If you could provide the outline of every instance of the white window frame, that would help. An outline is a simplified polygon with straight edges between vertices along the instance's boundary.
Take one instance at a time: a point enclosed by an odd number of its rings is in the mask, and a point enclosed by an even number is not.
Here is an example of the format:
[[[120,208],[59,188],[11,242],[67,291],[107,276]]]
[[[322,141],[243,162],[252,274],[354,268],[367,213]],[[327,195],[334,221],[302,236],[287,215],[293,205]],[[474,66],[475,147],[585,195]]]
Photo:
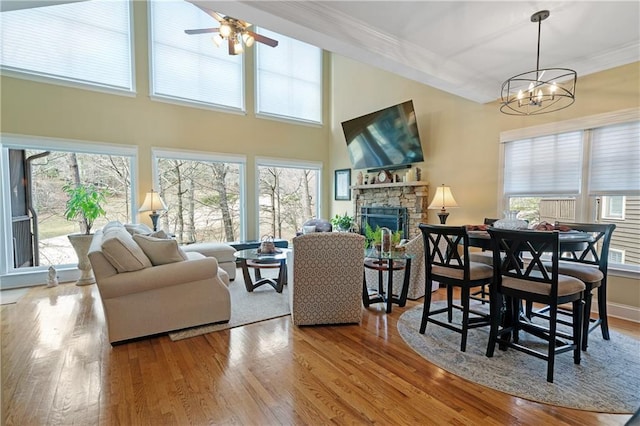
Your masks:
[[[137,181],[138,147],[134,145],[117,145],[88,141],[54,138],[4,133],[0,135],[0,158],[2,166],[2,194],[0,198],[0,210],[2,217],[0,228],[2,235],[12,235],[9,171],[9,149],[34,149],[102,155],[113,155],[129,157],[130,165],[131,190],[130,197],[130,211],[135,212],[138,206],[137,193]],[[12,245],[10,239],[4,238],[0,243],[0,289],[15,287],[33,285],[45,282],[48,266],[41,266],[26,268],[13,268],[12,263]],[[62,273],[76,270],[75,266],[63,265],[57,270]]]
[[[254,225],[257,233],[260,228],[259,212],[260,208],[259,202],[260,192],[260,167],[267,167],[290,168],[300,169],[315,170],[317,174],[316,206],[315,217],[319,217],[322,210],[322,201],[323,163],[321,162],[289,159],[285,159],[266,157],[256,157],[254,174],[255,178],[255,186],[256,190],[254,195],[255,197],[254,203],[255,207],[255,221]]]
[[[610,248],[609,251],[610,258],[612,253],[615,253],[620,255],[620,263],[624,263],[625,257],[625,250],[615,249]],[[612,263],[611,259],[609,259],[609,263]]]
[[[158,159],[173,159],[189,161],[214,162],[220,162],[237,164],[239,167],[240,203],[241,207],[239,230],[239,241],[246,241],[247,226],[246,197],[247,188],[246,183],[246,164],[247,160],[245,155],[209,152],[190,150],[172,149],[152,147],[152,181],[155,188],[159,188]]]
[[[626,196],[602,196],[601,201],[602,199],[602,218],[612,220],[625,220],[625,216],[626,210],[625,206],[626,204]],[[622,198],[622,203],[620,215],[611,215],[611,198],[615,198]]]
[[[306,125],[314,127],[322,127],[324,119],[324,75],[324,51],[320,48],[311,44],[297,40],[293,38],[278,34],[279,37],[286,37],[297,42],[307,44],[318,49],[320,58],[320,86],[319,90],[320,116],[318,121],[305,119],[272,113],[259,111],[259,86],[258,82],[259,76],[259,64],[258,49],[271,49],[271,47],[261,46],[256,46],[254,54],[254,109],[256,117],[259,118],[291,123]],[[255,30],[260,34],[260,27]]]
[[[640,114],[640,108],[630,108],[622,110],[600,114],[524,128],[500,132],[499,163],[499,170],[497,192],[497,211],[508,210],[509,198],[504,192],[505,143],[518,140],[574,131],[584,131],[583,158],[589,158],[590,150],[590,129],[611,125],[637,121]],[[588,191],[589,173],[588,166],[583,167],[582,188],[577,196],[569,194],[567,196],[576,198],[576,222],[592,222],[595,218],[596,211],[594,209],[596,203],[592,203],[593,200]],[[613,275],[634,278],[640,277],[640,266],[632,265],[608,264]],[[544,194],[531,194],[531,196],[542,195]]]
[[[84,80],[80,80],[70,77],[49,75],[41,72],[4,66],[0,64],[0,69],[5,76],[36,82],[93,91],[130,97],[136,97],[136,76],[134,30],[132,0],[126,0],[129,11],[129,36],[130,62],[131,66],[129,71],[131,84],[131,88],[123,88],[97,83],[88,82]]]
[[[154,1],[150,0],[147,4],[148,40],[148,61],[149,67],[148,71],[149,85],[149,98],[154,101],[189,107],[215,111],[240,115],[246,115],[246,79],[244,54],[239,55],[241,74],[241,88],[240,98],[241,104],[239,108],[210,102],[205,102],[193,99],[178,97],[173,95],[157,94],[154,85],[154,75],[155,65],[153,43],[153,27],[155,23],[153,19],[153,13]],[[211,28],[217,25],[212,17]],[[224,42],[218,49],[226,49]],[[216,46],[211,43],[211,48],[216,50]]]

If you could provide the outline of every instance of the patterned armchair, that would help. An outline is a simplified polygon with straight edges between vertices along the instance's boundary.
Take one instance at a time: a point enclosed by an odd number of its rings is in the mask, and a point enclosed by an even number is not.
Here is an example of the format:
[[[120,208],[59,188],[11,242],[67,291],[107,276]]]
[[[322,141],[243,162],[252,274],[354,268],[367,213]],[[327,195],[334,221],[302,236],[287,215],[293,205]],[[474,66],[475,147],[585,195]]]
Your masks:
[[[299,236],[293,239],[293,250],[288,253],[289,283],[290,303],[293,325],[303,325],[360,323],[362,314],[362,282],[364,271],[364,236],[353,233],[330,233],[318,232]]]
[[[406,253],[414,256],[411,263],[411,268],[407,298],[414,300],[421,298],[425,295],[425,284],[424,243],[421,235],[418,235],[404,244]],[[378,281],[378,271],[366,268],[365,273],[368,288],[377,287]],[[393,273],[393,294],[400,294],[403,284],[404,274],[401,270],[402,273]],[[433,285],[432,291],[436,291],[440,286],[436,280]],[[383,282],[387,283],[387,273],[383,271]]]

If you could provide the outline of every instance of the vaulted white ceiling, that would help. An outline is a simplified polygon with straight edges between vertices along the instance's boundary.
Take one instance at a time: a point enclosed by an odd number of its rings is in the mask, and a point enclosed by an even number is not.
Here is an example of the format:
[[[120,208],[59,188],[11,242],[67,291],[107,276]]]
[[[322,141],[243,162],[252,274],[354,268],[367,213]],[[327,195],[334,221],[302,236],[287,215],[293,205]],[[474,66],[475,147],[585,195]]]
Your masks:
[[[630,63],[640,61],[640,2],[636,0],[618,1],[311,1],[292,1],[186,0],[317,46],[329,51],[381,68],[467,99],[482,103],[493,101],[499,97],[502,83],[511,76],[536,69],[538,25],[529,20],[533,13],[546,9],[551,12],[550,17],[541,23],[540,67],[572,68],[577,71],[578,77]],[[2,0],[2,10],[37,7],[83,0]],[[212,18],[212,26],[218,26]]]
[[[552,14],[541,25],[540,66],[571,68],[577,71],[578,77],[640,60],[640,1],[496,1],[492,2],[478,1],[236,1],[190,0],[192,2],[340,54],[480,103],[492,101],[499,97],[502,84],[508,77],[536,69],[538,24],[530,21],[531,14],[547,8]]]

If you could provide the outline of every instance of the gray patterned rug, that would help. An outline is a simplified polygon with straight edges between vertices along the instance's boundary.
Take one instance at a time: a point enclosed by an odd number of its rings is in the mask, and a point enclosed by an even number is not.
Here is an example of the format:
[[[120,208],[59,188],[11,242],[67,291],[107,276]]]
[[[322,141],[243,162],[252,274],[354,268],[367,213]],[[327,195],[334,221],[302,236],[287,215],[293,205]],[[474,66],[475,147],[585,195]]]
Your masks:
[[[522,398],[547,404],[595,412],[627,414],[634,413],[640,405],[640,341],[614,331],[610,331],[611,341],[604,341],[598,329],[590,334],[588,351],[583,352],[580,366],[573,364],[572,351],[556,356],[553,384],[546,381],[546,361],[512,349],[503,352],[497,348],[492,359],[485,356],[489,332],[488,326],[469,330],[466,353],[460,351],[460,334],[430,323],[424,335],[418,334],[423,309],[420,305],[402,314],[398,323],[398,331],[406,343],[428,361],[453,374],[475,383]],[[527,343],[527,333],[521,333],[520,340]],[[446,302],[440,301],[432,304],[443,308]],[[454,323],[460,324],[461,315],[454,316]]]
[[[264,285],[256,289],[252,292],[247,292],[241,274],[238,274],[238,278],[229,285],[231,300],[231,317],[229,322],[225,324],[220,324],[206,325],[169,333],[169,337],[173,341],[194,337],[204,334],[241,326],[274,318],[284,316],[290,314],[288,290],[285,284],[282,293],[277,293],[270,285]]]

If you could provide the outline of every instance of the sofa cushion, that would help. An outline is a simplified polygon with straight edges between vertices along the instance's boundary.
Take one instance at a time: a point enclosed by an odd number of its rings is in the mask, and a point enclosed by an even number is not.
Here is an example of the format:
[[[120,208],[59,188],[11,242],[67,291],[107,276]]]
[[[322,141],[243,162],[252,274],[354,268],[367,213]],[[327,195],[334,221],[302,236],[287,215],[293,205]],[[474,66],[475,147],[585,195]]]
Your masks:
[[[139,245],[154,266],[167,264],[187,260],[188,258],[184,252],[178,247],[177,240],[157,238],[140,234],[134,234],[133,237],[134,241]]]
[[[151,262],[144,252],[133,239],[133,237],[123,228],[111,228],[104,232],[104,237],[101,246],[103,254],[105,257],[119,273],[136,271],[152,266]]]
[[[124,226],[121,222],[117,221],[110,221],[112,222],[108,222],[102,229],[103,232],[105,232],[110,229],[118,228],[122,228]]]
[[[202,243],[198,243],[182,246],[182,249],[186,252],[197,252],[202,254],[207,257],[215,257],[219,263],[230,262],[235,262],[236,258],[234,256],[236,249],[228,244],[215,242],[204,242]]]

